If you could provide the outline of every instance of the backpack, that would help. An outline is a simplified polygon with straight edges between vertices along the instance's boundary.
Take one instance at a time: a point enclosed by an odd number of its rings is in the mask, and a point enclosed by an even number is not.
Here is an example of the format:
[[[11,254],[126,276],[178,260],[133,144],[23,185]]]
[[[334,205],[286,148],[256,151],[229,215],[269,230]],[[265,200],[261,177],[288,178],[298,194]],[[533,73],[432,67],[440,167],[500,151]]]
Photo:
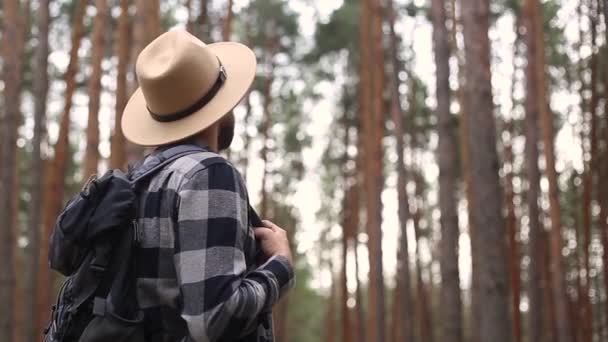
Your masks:
[[[144,181],[173,161],[185,155],[202,151],[200,147],[192,145],[178,145],[167,148],[152,156],[153,160],[136,168],[127,174],[119,170],[110,170],[101,177],[90,179],[79,194],[72,198],[58,217],[51,236],[49,250],[50,267],[66,276],[58,295],[56,304],[52,306],[50,322],[44,331],[46,342],[66,342],[70,341],[89,342],[119,342],[126,341],[141,342],[145,341],[143,327],[143,313],[138,307],[136,296],[136,267],[134,253],[141,238],[137,223],[137,194]]]

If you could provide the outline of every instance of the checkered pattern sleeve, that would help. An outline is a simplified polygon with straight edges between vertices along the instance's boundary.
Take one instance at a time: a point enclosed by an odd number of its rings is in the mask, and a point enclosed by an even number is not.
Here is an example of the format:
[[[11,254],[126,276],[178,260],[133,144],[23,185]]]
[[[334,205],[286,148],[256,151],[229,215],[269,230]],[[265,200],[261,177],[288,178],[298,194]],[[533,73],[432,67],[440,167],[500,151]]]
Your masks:
[[[247,238],[251,238],[247,216],[247,193],[241,178],[237,171],[229,164],[219,163],[197,172],[179,188],[178,194],[177,223],[174,246],[174,261],[181,294],[181,316],[187,322],[190,338],[196,341],[205,341],[232,340],[250,333],[257,328],[262,313],[268,313],[284,291],[293,284],[293,271],[286,259],[274,257],[252,272],[246,272],[246,263],[244,250]]]

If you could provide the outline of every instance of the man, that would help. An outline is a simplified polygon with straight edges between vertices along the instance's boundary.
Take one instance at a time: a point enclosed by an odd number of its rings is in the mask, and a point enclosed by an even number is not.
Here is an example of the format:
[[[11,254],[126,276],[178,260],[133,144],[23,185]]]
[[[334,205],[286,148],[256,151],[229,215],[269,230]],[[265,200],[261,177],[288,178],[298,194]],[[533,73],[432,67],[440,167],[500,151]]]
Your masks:
[[[140,87],[131,98],[125,108],[121,125],[127,139],[138,145],[158,147],[142,163],[149,161],[156,153],[177,144],[194,144],[201,147],[201,151],[178,158],[152,178],[139,199],[138,222],[142,236],[137,260],[138,270],[137,295],[139,306],[144,310],[146,338],[150,341],[273,341],[271,308],[293,283],[294,276],[291,254],[285,231],[269,221],[263,221],[264,227],[252,228],[249,223],[247,189],[238,171],[217,153],[230,145],[234,131],[233,109],[247,92],[255,76],[256,60],[252,51],[244,45],[228,42],[206,45],[185,31],[175,30],[163,34],[148,45],[140,54],[136,63],[136,72]]]

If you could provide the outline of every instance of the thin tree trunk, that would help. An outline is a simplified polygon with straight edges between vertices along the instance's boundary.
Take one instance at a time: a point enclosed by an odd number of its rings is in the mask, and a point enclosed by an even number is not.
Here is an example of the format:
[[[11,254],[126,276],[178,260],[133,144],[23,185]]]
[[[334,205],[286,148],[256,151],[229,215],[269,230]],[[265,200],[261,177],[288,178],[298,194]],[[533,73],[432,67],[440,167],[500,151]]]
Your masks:
[[[489,0],[461,0],[463,19],[463,32],[466,58],[465,69],[467,77],[465,87],[467,102],[470,110],[467,114],[468,135],[465,139],[469,151],[471,176],[476,182],[471,184],[472,200],[469,204],[473,217],[472,226],[478,228],[472,238],[473,249],[482,246],[474,257],[478,258],[477,263],[473,263],[473,273],[478,275],[478,287],[473,290],[478,291],[479,319],[475,324],[479,326],[479,337],[481,342],[505,342],[511,340],[511,325],[509,311],[509,290],[506,245],[506,234],[501,202],[502,194],[498,173],[499,162],[496,147],[496,132],[493,109],[490,62],[490,44],[488,36],[489,22]]]
[[[423,266],[421,260],[421,250],[420,246],[421,236],[421,231],[420,222],[422,217],[424,205],[423,202],[423,182],[421,174],[415,174],[414,176],[416,187],[416,209],[413,215],[413,223],[416,243],[415,254],[415,258],[417,282],[417,312],[419,324],[419,335],[421,341],[430,342],[434,340],[433,336],[432,321],[432,315],[428,288],[423,278]]]
[[[233,0],[228,0],[227,9],[227,13],[223,23],[222,32],[222,39],[225,41],[229,41],[231,36],[232,30],[232,23],[234,15],[233,14]]]
[[[329,297],[327,303],[326,312],[324,320],[324,337],[323,341],[332,342],[337,342],[337,336],[335,320],[336,314],[336,306],[335,304],[337,296],[336,295],[336,280],[334,276],[333,267],[330,266],[332,278]]]
[[[4,113],[0,127],[1,132],[0,155],[2,162],[0,169],[0,177],[4,196],[0,196],[0,215],[6,223],[0,231],[0,257],[3,261],[4,268],[0,274],[0,301],[7,309],[8,313],[0,315],[0,341],[8,341],[13,339],[14,333],[19,329],[14,325],[19,323],[14,314],[15,305],[20,305],[15,300],[15,294],[17,289],[15,267],[16,260],[14,256],[15,250],[15,215],[13,197],[8,194],[16,194],[14,169],[17,159],[16,151],[17,129],[21,120],[20,105],[20,96],[22,76],[22,59],[20,46],[23,46],[23,37],[20,27],[21,10],[19,0],[6,0],[3,6],[3,24],[2,47],[3,70],[2,75],[4,83]]]
[[[108,12],[107,0],[95,0],[95,4],[97,11],[93,27],[91,64],[92,72],[89,79],[88,90],[89,105],[87,130],[86,131],[87,141],[85,157],[84,174],[86,178],[93,174],[97,173],[98,166],[100,157],[99,152],[99,122],[98,117],[100,104],[101,88],[102,62],[105,50],[105,29]]]
[[[394,26],[396,14],[392,0],[388,0],[387,6],[390,34],[389,52],[391,60],[392,72],[390,73],[391,97],[390,110],[394,127],[393,134],[396,142],[397,164],[397,189],[399,206],[398,211],[400,226],[400,236],[398,250],[396,289],[397,299],[394,303],[396,316],[392,318],[395,323],[393,327],[396,335],[394,340],[414,342],[414,309],[412,297],[409,252],[407,236],[407,223],[410,218],[409,205],[406,188],[407,178],[404,157],[404,142],[403,121],[404,115],[399,92],[399,80],[398,75],[401,69],[398,57],[398,41]]]
[[[449,79],[450,71],[449,64],[450,52],[448,34],[445,24],[446,20],[445,3],[440,0],[431,0],[431,7],[437,80],[436,81],[438,134],[439,138],[437,154],[440,176],[439,202],[441,213],[441,246],[440,250],[441,284],[440,304],[441,340],[448,342],[457,342],[462,341],[462,322],[460,288],[458,261],[458,248],[459,232],[456,189],[458,164],[457,157],[457,144],[455,134],[454,120],[450,112],[450,88]]]
[[[514,337],[516,342],[522,342],[522,316],[520,311],[521,291],[521,265],[520,246],[517,240],[518,221],[515,208],[515,193],[513,181],[516,174],[513,150],[513,142],[515,138],[515,129],[514,119],[510,118],[505,124],[505,130],[509,133],[509,138],[504,142],[505,174],[505,204],[507,208],[506,222],[509,239],[509,264],[511,287],[512,312],[513,318]],[[520,47],[522,38],[521,33],[521,14],[517,13],[515,21],[515,27],[516,35],[514,46],[513,61],[517,60],[521,55]],[[511,91],[512,111],[514,111],[516,106],[515,91],[517,80],[516,73],[519,69],[515,62],[513,65],[514,70],[512,78]]]
[[[342,260],[341,264],[340,281],[341,298],[342,342],[351,342],[353,338],[352,323],[350,311],[348,304],[349,295],[348,288],[347,262],[348,260],[348,246],[353,237],[355,222],[352,222],[352,204],[357,187],[351,180],[353,171],[347,168],[351,159],[348,152],[350,144],[350,131],[352,123],[348,116],[352,106],[348,96],[348,90],[345,85],[343,93],[342,106],[343,114],[342,119],[344,152],[342,159],[342,168],[344,193],[342,209]]]
[[[251,135],[249,133],[248,128],[252,110],[251,99],[251,91],[245,96],[245,115],[243,124],[244,130],[244,143],[242,155],[241,159],[242,171],[243,178],[247,181],[247,175],[249,163],[249,147],[251,139]]]
[[[31,194],[30,219],[28,233],[28,244],[25,251],[27,258],[27,276],[24,290],[27,295],[24,302],[24,315],[29,318],[26,330],[25,342],[37,342],[42,338],[36,320],[31,318],[37,317],[37,309],[38,291],[37,293],[40,241],[42,205],[42,194],[43,180],[45,176],[43,157],[41,151],[41,144],[44,138],[48,87],[49,87],[48,70],[49,43],[48,38],[50,18],[49,13],[49,0],[41,0],[36,15],[36,23],[38,34],[37,38],[38,42],[35,52],[34,75],[33,85],[34,93],[34,128],[32,142],[33,148],[31,170]]]
[[[509,140],[505,142],[504,149],[505,166],[509,166],[505,173],[505,202],[507,209],[506,222],[508,235],[509,249],[509,261],[510,277],[512,296],[511,295],[512,302],[513,330],[514,338],[516,342],[522,342],[522,329],[520,308],[520,299],[521,295],[520,290],[521,286],[519,242],[517,240],[517,232],[518,228],[515,210],[515,196],[513,182],[515,172],[514,169],[515,166],[512,145],[514,136],[513,122],[511,118],[506,124],[509,135]]]
[[[384,100],[383,96],[384,86],[384,62],[382,20],[382,0],[369,0],[362,13],[368,24],[361,27],[362,31],[369,30],[368,40],[362,40],[361,49],[370,49],[367,63],[362,62],[363,73],[370,73],[364,86],[370,86],[369,97],[369,107],[362,111],[365,155],[364,174],[364,184],[367,195],[366,202],[369,266],[370,264],[368,297],[367,334],[369,341],[385,341],[385,321],[384,288],[381,240],[382,242],[381,219],[382,206],[381,201],[381,193],[383,184],[382,167],[383,154],[382,145],[382,140],[384,133]]]
[[[580,323],[578,328],[581,329],[583,342],[591,342],[593,337],[592,329],[593,317],[591,301],[589,292],[590,286],[590,279],[589,275],[590,267],[590,258],[589,251],[591,239],[592,214],[591,211],[594,195],[593,189],[596,185],[597,160],[597,152],[598,136],[597,131],[598,121],[597,112],[599,101],[598,91],[597,87],[598,83],[598,55],[595,51],[597,44],[596,40],[597,34],[597,26],[599,19],[599,7],[593,8],[593,1],[590,1],[589,12],[592,54],[590,58],[590,68],[591,76],[590,85],[591,95],[589,112],[590,120],[590,130],[589,134],[590,146],[590,153],[589,160],[585,168],[583,182],[583,237],[582,241],[584,277],[580,282],[581,284],[579,294],[579,306]],[[584,85],[584,80],[581,74],[581,84]]]
[[[110,164],[111,168],[124,168],[126,163],[126,140],[122,131],[121,122],[123,111],[128,100],[127,95],[127,70],[129,58],[130,31],[129,26],[129,16],[128,9],[130,0],[120,0],[121,13],[118,20],[118,27],[116,41],[116,49],[118,58],[116,88],[115,118],[114,131],[111,140],[111,153]]]
[[[466,138],[469,134],[468,121],[467,117],[469,112],[469,107],[465,92],[465,75],[464,48],[459,48],[457,37],[458,32],[462,27],[462,23],[461,16],[457,15],[457,0],[450,0],[450,13],[452,22],[451,39],[451,45],[452,54],[455,55],[458,61],[458,88],[455,92],[458,99],[459,107],[459,115],[460,157],[461,161],[460,170],[462,175],[467,206],[467,223],[471,249],[472,269],[478,269],[477,263],[479,259],[478,252],[479,249],[476,244],[474,223],[472,205],[473,201],[472,182],[469,152],[466,143]],[[469,324],[471,332],[470,338],[472,342],[480,342],[478,323],[480,320],[479,301],[478,297],[479,291],[479,277],[477,273],[473,271],[471,282],[471,323]],[[463,338],[467,341],[467,335]]]
[[[539,109],[537,105],[536,68],[534,61],[537,50],[535,42],[533,13],[530,7],[534,0],[527,2],[523,8],[523,23],[526,28],[526,39],[528,63],[526,69],[526,77],[525,128],[525,155],[526,171],[528,183],[527,198],[529,224],[530,263],[528,293],[529,301],[528,328],[531,341],[543,341],[548,342],[548,328],[544,323],[544,311],[546,310],[544,298],[545,286],[543,271],[544,267],[544,251],[542,239],[543,229],[539,216],[540,212],[538,203],[540,192],[540,173],[538,164],[539,154],[538,142],[539,138]]]
[[[196,21],[196,25],[197,37],[204,42],[210,42],[211,24],[209,19],[208,8],[208,0],[200,0],[200,11]]]
[[[360,193],[364,191],[362,179],[362,165],[364,161],[364,154],[363,143],[360,132],[357,135],[357,154],[355,166],[356,173],[355,174],[355,194],[352,205],[353,206],[351,211],[352,215],[354,236],[354,251],[355,267],[356,289],[355,295],[356,303],[356,327],[357,337],[356,342],[367,342],[365,314],[365,309],[363,303],[363,288],[360,281],[359,246],[359,230],[361,222],[360,215],[362,199]],[[358,120],[360,120],[361,113],[359,107]]]
[[[156,20],[151,20],[150,16],[157,12],[148,8],[151,6],[158,5],[158,2],[145,0],[135,0],[135,14],[132,18],[132,29],[133,33],[130,55],[130,71],[132,74],[132,82],[127,93],[132,94],[138,86],[135,71],[135,66],[137,58],[146,45],[151,41],[153,37],[150,33],[150,22]],[[127,141],[126,152],[127,163],[132,165],[138,161],[142,156],[144,152],[144,148]]]
[[[567,297],[563,262],[562,258],[561,211],[559,200],[558,178],[555,166],[553,119],[549,106],[547,84],[545,69],[544,40],[542,27],[543,15],[538,0],[532,0],[531,4],[535,28],[534,32],[536,48],[538,52],[533,61],[536,65],[537,87],[538,91],[537,95],[545,160],[546,175],[549,183],[549,204],[551,227],[551,259],[552,291],[555,308],[557,332],[557,341],[562,342],[571,342],[573,337],[567,311]]]
[[[271,91],[274,80],[274,63],[273,59],[277,41],[274,37],[269,36],[267,39],[265,49],[265,55],[266,63],[269,67],[268,72],[264,80],[264,83],[262,91],[263,111],[263,115],[260,133],[262,137],[262,145],[261,156],[264,167],[262,179],[261,198],[261,213],[262,217],[266,217],[270,214],[268,189],[268,148],[269,130],[272,124],[271,119],[270,107],[272,99]]]
[[[58,138],[54,150],[54,156],[47,174],[47,182],[45,186],[43,216],[43,231],[41,242],[39,266],[39,280],[38,316],[37,320],[40,330],[45,325],[49,316],[52,279],[47,261],[49,237],[55,220],[63,202],[65,177],[69,156],[69,142],[68,137],[70,122],[70,113],[72,105],[72,97],[76,88],[76,82],[75,78],[78,68],[78,51],[84,31],[83,23],[87,1],[82,0],[77,2],[73,18],[72,43],[69,63],[64,78],[66,83],[64,108],[60,124]]]
[[[13,180],[14,184],[12,190],[15,195],[11,196],[13,201],[12,205],[13,233],[14,240],[13,259],[15,270],[20,270],[23,266],[21,260],[22,250],[18,247],[21,236],[21,231],[19,215],[20,211],[21,192],[21,158],[20,153],[23,150],[14,144],[15,154],[15,159],[13,167]],[[18,19],[18,39],[16,49],[20,59],[19,64],[19,77],[17,98],[14,100],[21,105],[21,97],[23,82],[23,60],[26,60],[25,48],[29,35],[31,11],[31,2],[25,2],[24,7],[20,12]],[[26,320],[24,302],[25,292],[24,283],[27,281],[25,272],[16,272],[15,305],[14,310],[15,324],[13,342],[24,342],[26,337],[25,326]],[[23,123],[23,118],[19,109],[19,114],[16,127],[17,131]]]

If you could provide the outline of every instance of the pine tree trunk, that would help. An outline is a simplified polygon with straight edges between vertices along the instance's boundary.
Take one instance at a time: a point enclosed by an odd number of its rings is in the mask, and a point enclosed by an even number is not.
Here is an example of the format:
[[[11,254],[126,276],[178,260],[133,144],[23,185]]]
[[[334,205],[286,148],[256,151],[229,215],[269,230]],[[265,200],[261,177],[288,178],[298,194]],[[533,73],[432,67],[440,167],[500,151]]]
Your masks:
[[[14,194],[18,193],[15,187],[15,176],[14,169],[17,159],[16,149],[17,131],[21,119],[20,104],[20,96],[22,76],[22,57],[21,52],[24,38],[20,29],[20,21],[21,15],[20,2],[16,0],[6,0],[3,5],[2,52],[3,68],[2,76],[4,83],[4,112],[2,117],[0,145],[1,146],[0,155],[2,161],[0,169],[0,177],[4,196],[0,196],[0,215],[5,223],[0,232],[0,257],[3,261],[4,268],[0,274],[0,301],[8,312],[0,316],[0,341],[10,341],[18,330],[19,321],[14,314],[16,305],[22,304],[15,301],[15,296],[17,288],[15,268],[15,228]]]
[[[369,87],[369,107],[362,112],[365,156],[364,171],[364,184],[367,195],[366,202],[369,266],[370,264],[368,297],[367,334],[369,341],[385,341],[385,325],[384,284],[383,280],[381,214],[382,210],[381,199],[381,194],[383,183],[382,167],[383,159],[382,140],[384,133],[384,101],[383,97],[384,85],[384,62],[382,20],[383,9],[381,0],[369,0],[366,9],[362,11],[362,15],[367,18],[368,25],[362,25],[361,30],[369,29],[369,40],[362,40],[361,49],[369,49],[369,63],[362,62],[363,73],[369,73],[367,80],[363,85]]]
[[[458,121],[459,127],[460,147],[459,151],[461,163],[460,170],[463,179],[465,195],[467,206],[467,223],[471,249],[472,269],[478,269],[477,263],[479,259],[478,252],[479,249],[476,244],[474,224],[472,206],[473,200],[472,183],[469,152],[466,143],[466,138],[469,133],[467,116],[469,112],[469,107],[465,92],[465,80],[464,49],[459,47],[457,37],[458,31],[462,29],[462,17],[457,15],[457,0],[450,0],[450,17],[452,25],[450,35],[450,39],[452,54],[455,55],[458,61],[458,88],[455,92],[459,103],[459,117]],[[471,328],[470,339],[473,342],[480,342],[478,323],[480,321],[479,302],[478,296],[479,292],[479,277],[477,273],[473,272],[471,282],[471,301],[470,310],[472,319],[470,324]],[[466,341],[470,336],[463,336]]]
[[[223,23],[222,32],[222,39],[225,41],[229,41],[231,36],[232,30],[232,23],[234,15],[233,14],[233,0],[228,0],[227,9],[227,13]]]
[[[525,128],[525,153],[526,173],[528,182],[527,199],[529,226],[530,261],[528,293],[529,301],[528,326],[529,334],[532,341],[548,341],[547,327],[544,323],[545,302],[543,293],[546,291],[543,274],[544,264],[544,251],[542,239],[543,229],[539,217],[540,211],[538,203],[540,194],[540,173],[538,164],[539,154],[538,142],[539,138],[539,111],[537,99],[536,76],[536,66],[534,62],[537,49],[535,42],[533,13],[531,7],[535,0],[528,0],[523,8],[523,23],[526,28],[525,42],[527,46],[527,57],[529,61],[526,68],[526,77]]]
[[[36,23],[38,34],[37,38],[38,42],[35,52],[34,61],[35,76],[33,80],[34,100],[34,128],[32,142],[33,148],[31,170],[31,193],[30,220],[28,230],[28,244],[25,251],[27,258],[27,276],[24,290],[27,295],[24,302],[24,315],[29,318],[26,328],[25,342],[38,342],[41,338],[37,321],[33,318],[37,317],[37,307],[38,293],[36,289],[38,285],[38,277],[42,206],[42,194],[43,180],[45,176],[43,157],[41,151],[41,144],[45,136],[46,103],[49,84],[48,73],[48,66],[49,44],[48,38],[50,17],[48,0],[41,0],[36,14]]]
[[[355,165],[355,189],[351,212],[353,224],[354,246],[355,271],[356,289],[355,295],[356,303],[355,312],[356,310],[356,327],[357,337],[356,342],[367,342],[365,314],[365,308],[363,302],[363,288],[360,281],[359,246],[359,230],[361,222],[360,216],[362,199],[360,195],[364,190],[362,179],[363,173],[364,154],[363,143],[360,132],[357,135],[357,155]],[[359,107],[358,120],[360,120],[361,113]]]
[[[457,342],[462,341],[462,324],[460,288],[458,262],[458,249],[459,231],[457,207],[457,144],[455,134],[454,120],[450,112],[450,89],[449,78],[450,74],[449,63],[450,54],[445,8],[444,2],[440,0],[431,0],[431,7],[437,80],[436,85],[437,106],[436,113],[438,125],[438,140],[437,158],[439,166],[439,202],[441,213],[441,236],[440,261],[441,273],[440,316],[442,341],[451,342]]]
[[[394,341],[414,342],[414,326],[413,322],[414,310],[411,289],[411,280],[408,242],[407,237],[407,223],[411,215],[409,211],[409,201],[407,197],[406,186],[407,180],[404,157],[404,136],[403,123],[404,115],[399,92],[399,81],[398,74],[401,68],[398,58],[398,41],[394,26],[396,14],[392,0],[388,0],[387,8],[390,32],[390,37],[389,51],[392,69],[390,74],[391,96],[390,110],[394,127],[394,135],[396,143],[397,163],[397,174],[398,212],[400,227],[400,235],[397,262],[396,290],[397,297],[394,303],[396,307],[393,327],[395,336]]]
[[[342,342],[351,342],[353,339],[352,322],[348,301],[349,298],[348,285],[347,267],[349,244],[353,237],[355,222],[352,222],[352,204],[357,188],[351,180],[353,171],[347,168],[352,160],[348,153],[348,149],[350,145],[350,138],[351,120],[349,120],[348,115],[351,110],[352,105],[348,98],[346,86],[343,92],[342,108],[343,112],[342,120],[344,152],[342,158],[342,167],[344,195],[342,202],[342,257],[340,277],[340,289],[341,293],[340,300],[341,308]]]
[[[520,246],[517,240],[518,220],[516,215],[515,202],[516,195],[513,182],[516,175],[513,151],[513,143],[516,134],[515,129],[514,119],[510,118],[505,124],[505,129],[509,135],[508,139],[504,142],[504,158],[505,160],[503,169],[505,174],[504,180],[505,184],[505,204],[507,208],[506,222],[509,239],[509,266],[511,286],[512,312],[513,320],[514,338],[516,342],[522,342],[522,316],[520,311],[521,295],[521,265]],[[517,12],[514,26],[516,33],[514,45],[513,62],[522,56],[520,49],[522,39],[521,30],[521,14]],[[515,111],[517,105],[517,101],[515,97],[515,91],[517,84],[516,72],[520,70],[518,64],[513,64],[514,71],[512,76],[511,93],[512,108],[511,111]]]
[[[469,151],[471,176],[475,181],[472,185],[472,202],[469,203],[473,218],[472,226],[477,228],[473,237],[472,245],[479,248],[473,270],[478,276],[478,288],[473,288],[478,292],[479,318],[479,337],[481,342],[505,342],[511,340],[511,327],[509,311],[509,290],[506,245],[505,223],[502,214],[502,191],[499,180],[498,171],[499,162],[496,147],[496,132],[493,109],[490,62],[490,44],[488,36],[489,22],[489,0],[461,0],[463,17],[463,32],[466,56],[465,71],[467,76],[465,88],[469,111],[467,115],[468,135],[465,139]]]
[[[208,9],[209,3],[208,5],[209,0],[200,0],[200,11],[196,21],[197,28],[196,26],[197,37],[204,42],[210,42],[211,24],[209,18]]]
[[[336,280],[333,274],[333,267],[330,266],[332,278],[329,297],[327,301],[327,305],[326,310],[324,321],[324,337],[323,341],[330,342],[337,342],[336,333],[336,326],[335,322],[336,312],[335,304],[337,296],[336,295]]]
[[[595,51],[597,47],[597,27],[600,13],[599,7],[593,8],[592,1],[590,1],[589,12],[592,54],[590,58],[590,66],[591,76],[590,85],[591,95],[589,112],[590,120],[590,130],[589,134],[590,148],[588,162],[585,166],[583,181],[583,221],[583,237],[582,242],[584,278],[580,280],[581,284],[579,294],[579,307],[580,323],[578,328],[581,329],[583,342],[591,342],[593,337],[593,317],[591,301],[589,292],[590,286],[590,279],[589,275],[590,267],[590,258],[589,251],[591,239],[592,214],[591,209],[594,196],[594,189],[596,185],[596,173],[598,169],[597,162],[597,152],[598,136],[597,132],[598,122],[597,112],[599,101],[598,91],[597,87],[598,83],[598,55]],[[581,74],[581,83],[583,86],[585,82]],[[587,157],[583,156],[583,161]],[[585,113],[584,106],[583,113]]]
[[[77,2],[73,18],[72,43],[67,71],[64,76],[66,87],[64,94],[65,98],[64,107],[59,129],[58,139],[55,145],[54,154],[47,176],[47,183],[45,187],[43,206],[43,233],[41,239],[39,267],[38,306],[38,317],[37,321],[40,329],[46,325],[49,316],[52,285],[53,284],[47,260],[49,238],[55,221],[63,201],[65,182],[65,177],[69,156],[69,139],[70,113],[72,105],[72,97],[76,88],[76,82],[75,78],[78,68],[78,51],[84,31],[83,23],[87,1],[82,0]]]
[[[123,111],[128,100],[127,95],[127,70],[129,58],[130,31],[129,28],[129,16],[128,9],[130,0],[120,0],[121,13],[118,20],[118,27],[116,41],[116,52],[118,59],[116,87],[115,119],[114,130],[111,140],[111,153],[110,164],[111,168],[124,168],[126,163],[126,140],[122,131],[121,122]]]
[[[514,137],[513,123],[512,119],[507,122],[506,128],[509,133],[509,141],[505,142],[504,149],[505,166],[508,166],[505,171],[505,204],[507,209],[506,222],[508,236],[509,264],[509,268],[512,296],[511,295],[512,303],[513,329],[514,338],[516,342],[522,342],[522,331],[520,307],[520,299],[521,295],[520,290],[521,286],[519,242],[517,240],[517,232],[518,228],[515,210],[515,195],[513,186],[514,170],[515,166],[512,145]]]
[[[101,88],[102,62],[105,50],[105,28],[108,12],[107,0],[95,0],[95,6],[97,10],[92,33],[91,75],[89,79],[88,90],[89,105],[87,131],[86,129],[87,142],[85,158],[84,172],[85,178],[97,173],[98,166],[100,157],[99,152],[99,122],[98,117],[100,104]]]
[[[132,18],[132,28],[133,32],[130,56],[130,71],[132,74],[132,82],[129,87],[128,93],[132,94],[138,87],[135,71],[135,66],[137,58],[146,45],[156,36],[150,32],[151,22],[160,22],[152,17],[159,11],[149,8],[160,4],[156,1],[140,0],[135,0],[135,14]],[[131,165],[135,164],[144,154],[144,148],[127,141],[126,152],[127,163]],[[161,31],[157,28],[152,31]]]
[[[434,341],[431,304],[428,287],[424,280],[423,275],[424,270],[421,260],[421,251],[420,247],[421,235],[421,231],[420,222],[422,218],[424,207],[423,180],[421,174],[415,174],[414,178],[416,186],[416,209],[413,215],[413,224],[416,242],[415,257],[417,284],[417,314],[419,322],[419,335],[421,341],[430,342]]]
[[[536,65],[536,74],[537,80],[536,89],[538,90],[537,97],[538,102],[547,178],[549,185],[549,204],[551,227],[551,242],[550,246],[551,256],[551,280],[553,300],[555,307],[557,334],[557,341],[562,342],[570,342],[573,338],[570,322],[568,318],[567,299],[564,268],[562,259],[561,210],[559,200],[558,177],[555,166],[553,119],[549,106],[546,75],[545,71],[544,40],[542,27],[543,15],[538,0],[532,0],[531,8],[533,15],[535,42],[538,52],[533,61]]]

